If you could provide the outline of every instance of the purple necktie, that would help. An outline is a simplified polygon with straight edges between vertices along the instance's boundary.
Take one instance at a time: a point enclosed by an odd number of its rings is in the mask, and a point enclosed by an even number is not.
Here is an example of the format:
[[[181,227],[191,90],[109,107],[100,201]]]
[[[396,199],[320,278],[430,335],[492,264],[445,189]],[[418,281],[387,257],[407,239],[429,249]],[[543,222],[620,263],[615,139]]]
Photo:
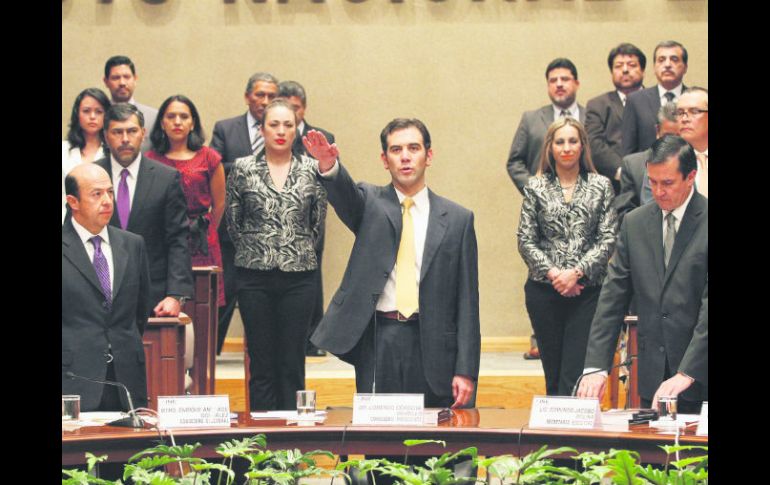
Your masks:
[[[105,256],[101,250],[101,243],[102,239],[99,235],[91,237],[90,240],[94,247],[94,252],[93,265],[101,286],[108,307],[111,306],[111,291],[109,267]]]
[[[129,174],[128,170],[124,168],[121,172],[121,179],[119,183],[117,202],[117,206],[120,223],[122,229],[126,229],[130,213],[130,202],[129,191],[127,182],[127,178]]]

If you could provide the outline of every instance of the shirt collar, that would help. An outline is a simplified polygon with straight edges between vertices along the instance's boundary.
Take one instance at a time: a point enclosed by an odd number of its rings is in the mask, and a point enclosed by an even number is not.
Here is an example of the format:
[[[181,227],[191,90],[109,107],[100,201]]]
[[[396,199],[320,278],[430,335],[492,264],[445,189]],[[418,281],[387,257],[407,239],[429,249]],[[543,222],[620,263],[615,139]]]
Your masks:
[[[635,93],[644,89],[644,85],[640,85],[639,88],[627,94],[619,90],[615,90],[623,103],[625,104],[629,95]]]
[[[678,100],[682,93],[683,89],[683,84],[681,83],[674,88],[670,90],[665,89],[661,84],[656,85],[658,88],[659,98],[663,99],[666,92],[673,92],[675,95],[675,99]]]
[[[130,176],[136,180],[138,177],[138,173],[142,157],[141,152],[135,159],[128,167],[123,167],[115,158],[112,154],[110,155],[111,159],[111,167],[113,176],[119,176],[123,169],[126,168],[129,172]]]
[[[580,119],[577,115],[578,111],[578,105],[576,100],[570,107],[565,109],[570,113],[570,116],[576,119]],[[554,119],[559,119],[561,112],[564,108],[559,107],[554,104],[552,104],[554,111]]]
[[[74,217],[72,217],[71,220],[73,227],[80,238],[84,245],[88,242],[90,238],[94,237],[95,235],[78,223]],[[100,232],[96,235],[99,235],[105,243],[109,244],[109,238],[108,233],[107,226],[104,226]]]
[[[414,202],[414,206],[419,209],[420,208],[425,207],[428,202],[428,188],[426,184],[418,193],[411,197]],[[394,186],[394,188],[400,204],[404,202],[403,201],[407,196],[401,192]]]
[[[253,128],[257,128],[253,125],[258,122],[258,120],[254,117],[250,111],[247,111],[247,125],[250,129]]]
[[[695,191],[694,185],[691,189],[690,193],[685,202],[671,212],[673,213],[677,221],[681,222],[685,212],[692,198]],[[668,212],[663,210],[663,215],[664,221]]]

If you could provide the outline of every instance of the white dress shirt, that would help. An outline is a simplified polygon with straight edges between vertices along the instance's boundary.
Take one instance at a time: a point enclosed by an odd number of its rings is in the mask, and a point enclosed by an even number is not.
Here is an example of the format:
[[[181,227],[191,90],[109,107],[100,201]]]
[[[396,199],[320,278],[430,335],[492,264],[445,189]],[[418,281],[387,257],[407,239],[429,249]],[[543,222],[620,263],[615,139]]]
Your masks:
[[[419,285],[422,259],[426,237],[430,208],[427,185],[416,194],[412,198],[414,202],[410,209],[410,214],[412,218],[414,229],[415,269],[418,289]],[[386,282],[384,289],[377,303],[376,309],[380,311],[387,312],[395,311],[397,309],[396,302],[396,266],[395,264]],[[397,189],[395,189],[400,204],[407,197]]]
[[[125,167],[129,173],[128,177],[126,179],[129,191],[129,208],[133,207],[133,199],[135,191],[139,169],[141,162],[142,156],[140,153],[135,160],[127,167]],[[111,154],[111,165],[115,210],[117,211],[119,188],[121,177],[121,173],[124,168]]]
[[[708,148],[702,152],[695,150],[697,161],[697,169],[695,181],[695,187],[704,197],[708,198]],[[707,191],[704,191],[699,188],[699,184],[705,185]],[[705,156],[704,157],[704,162],[701,162],[701,155]]]
[[[97,235],[101,237],[102,241],[100,246],[108,264],[110,280],[110,288],[114,288],[114,269],[113,258],[107,227],[105,225],[98,234],[93,234],[77,222],[73,216],[71,220],[73,226],[76,232],[82,241],[89,259],[93,264],[95,249],[92,243],[89,239]]]
[[[674,93],[675,97],[674,96],[673,102],[677,102],[683,91],[683,84],[681,83],[673,89],[667,91],[662,85],[658,84],[657,86],[658,88],[659,98],[661,102],[661,106],[664,106],[668,101],[666,97],[664,96],[666,92],[670,92]]]

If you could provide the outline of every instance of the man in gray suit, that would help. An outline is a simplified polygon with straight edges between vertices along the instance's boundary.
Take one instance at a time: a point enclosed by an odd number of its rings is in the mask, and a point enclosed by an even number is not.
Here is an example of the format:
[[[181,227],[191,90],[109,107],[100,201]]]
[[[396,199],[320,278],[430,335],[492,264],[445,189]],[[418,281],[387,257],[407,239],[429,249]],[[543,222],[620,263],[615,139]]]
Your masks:
[[[245,88],[244,99],[248,109],[246,113],[228,119],[217,121],[214,127],[210,147],[221,154],[226,179],[236,159],[254,154],[263,149],[264,143],[259,127],[267,105],[278,96],[278,81],[273,75],[263,72],[257,72],[250,77]],[[217,353],[221,351],[237,301],[236,276],[237,272],[234,262],[235,249],[229,235],[226,221],[219,225],[220,246],[222,255],[225,296],[225,306],[219,308],[219,315]]]
[[[652,87],[635,92],[628,96],[623,115],[622,132],[622,154],[626,155],[646,150],[656,140],[655,127],[657,113],[661,106],[668,102],[674,102],[678,100],[684,89],[683,78],[687,71],[688,54],[683,45],[675,41],[663,41],[657,45],[654,51],[654,69],[658,84]]]
[[[656,406],[660,396],[678,396],[678,411],[682,413],[698,413],[701,402],[708,399],[708,200],[694,190],[697,163],[694,149],[681,136],[665,135],[652,145],[653,154],[647,168],[655,204],[647,204],[629,213],[622,224],[615,253],[601,291],[589,338],[584,371],[608,369],[612,361],[625,311],[631,296],[637,299],[639,321],[638,386],[642,407]],[[606,387],[606,372],[588,375],[582,379],[577,396],[601,398]]]
[[[433,158],[429,131],[420,120],[399,118],[392,120],[381,132],[382,162],[391,175],[391,183],[383,186],[354,182],[339,161],[336,144],[330,145],[320,132],[310,131],[304,141],[308,153],[319,161],[319,177],[338,216],[356,236],[343,280],[311,340],[318,347],[329,351],[355,366],[357,392],[424,393],[426,407],[474,407],[479,366],[480,348],[477,248],[472,212],[430,191],[425,184],[425,173]]]
[[[652,194],[646,169],[646,163],[653,157],[651,148],[644,151],[628,155],[623,157],[621,167],[621,187],[620,194],[613,200],[613,204],[618,212],[620,223],[626,213],[653,200]],[[679,127],[676,116],[676,103],[666,103],[658,112],[656,127],[657,139],[666,134],[679,134]]]
[[[591,99],[586,103],[587,111],[585,125],[589,138],[592,160],[598,172],[611,180],[617,195],[620,188],[621,145],[623,112],[627,96],[641,89],[646,65],[646,56],[639,48],[629,43],[621,43],[610,51],[607,61],[615,89]]]
[[[67,371],[88,378],[121,382],[130,390],[134,406],[142,407],[147,405],[145,358],[141,335],[152,308],[148,259],[143,239],[137,235],[108,225],[114,209],[113,185],[107,172],[97,164],[79,164],[65,178],[66,195],[71,211],[62,228],[62,394],[80,394],[82,411],[104,411],[127,410],[129,405],[124,393],[115,387],[67,378]]]
[[[133,96],[136,86],[136,82],[138,78],[135,71],[135,67],[131,59],[125,56],[119,55],[109,58],[105,64],[103,82],[110,92],[113,103],[126,102],[134,105],[142,112],[145,122],[145,126],[151,131],[155,123],[158,113],[157,109],[136,102]],[[151,149],[150,137],[146,136],[142,144],[141,149],[143,153]]]
[[[522,194],[529,178],[535,174],[537,170],[546,130],[557,117],[570,116],[585,124],[586,117],[586,108],[576,102],[576,95],[579,85],[577,69],[569,59],[563,58],[557,58],[548,65],[545,72],[545,77],[547,81],[548,95],[553,103],[534,110],[525,112],[522,116],[520,123],[513,139],[507,162],[507,169],[510,176],[517,188]]]

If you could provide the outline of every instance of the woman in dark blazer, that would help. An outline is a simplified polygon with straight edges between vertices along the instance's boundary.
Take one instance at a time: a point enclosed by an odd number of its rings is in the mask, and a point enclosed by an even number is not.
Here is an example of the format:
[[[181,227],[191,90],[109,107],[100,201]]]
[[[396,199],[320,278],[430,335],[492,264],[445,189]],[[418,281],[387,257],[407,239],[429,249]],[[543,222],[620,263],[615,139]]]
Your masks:
[[[264,150],[255,155],[236,159],[227,179],[226,188],[226,216],[229,234],[234,244],[239,308],[243,322],[250,364],[249,396],[251,410],[295,409],[296,391],[304,388],[305,345],[319,284],[315,274],[318,269],[317,248],[323,228],[327,205],[327,192],[316,179],[318,161],[312,158],[291,153],[297,122],[295,111],[287,101],[279,98],[267,106],[260,128],[265,140]]]
[[[617,215],[612,205],[614,194],[610,180],[597,173],[591,160],[586,131],[580,122],[570,117],[563,117],[551,124],[546,135],[537,174],[529,180],[525,188],[518,233],[518,249],[529,269],[528,279],[525,285],[525,302],[539,346],[548,395],[569,395],[583,368],[587,341],[602,282],[606,274],[608,261],[615,244]]]

